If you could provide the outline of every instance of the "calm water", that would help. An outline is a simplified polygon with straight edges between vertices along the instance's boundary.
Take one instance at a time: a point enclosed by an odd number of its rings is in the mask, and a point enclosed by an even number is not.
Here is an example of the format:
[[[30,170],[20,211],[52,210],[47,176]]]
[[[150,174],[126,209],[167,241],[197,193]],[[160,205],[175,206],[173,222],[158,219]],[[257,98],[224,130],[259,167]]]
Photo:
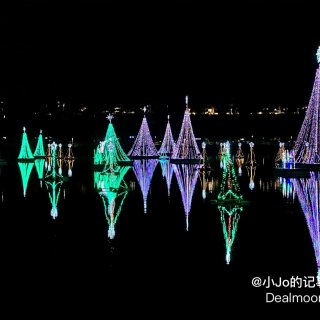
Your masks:
[[[255,147],[257,166],[252,178],[255,184],[252,191],[249,187],[250,178],[245,166],[239,180],[240,188],[244,198],[250,202],[239,215],[230,257],[230,264],[226,263],[226,244],[220,212],[212,201],[216,197],[222,171],[216,158],[218,148],[212,147],[208,151],[214,165],[204,199],[201,177],[197,177],[189,215],[189,226],[187,232],[185,211],[176,174],[173,170],[169,196],[166,180],[161,164],[157,161],[147,195],[147,207],[145,212],[141,185],[149,185],[144,176],[139,182],[132,167],[123,178],[128,188],[115,225],[115,234],[113,240],[108,237],[108,222],[105,215],[103,201],[95,186],[91,159],[77,157],[72,167],[72,177],[63,181],[57,205],[59,215],[54,220],[51,215],[52,206],[46,184],[40,181],[35,167],[32,168],[25,197],[23,191],[21,174],[17,162],[11,162],[1,168],[1,248],[3,272],[2,277],[7,298],[16,302],[31,301],[29,307],[34,308],[37,304],[57,306],[65,305],[72,309],[91,303],[90,307],[112,308],[113,304],[133,305],[135,310],[143,309],[143,303],[165,311],[172,307],[177,311],[189,308],[209,310],[212,303],[264,303],[266,288],[252,288],[251,279],[256,276],[267,277],[315,276],[317,271],[316,259],[305,218],[297,197],[286,196],[280,180],[273,176],[272,165],[276,150]],[[63,164],[63,176],[68,177],[67,166]],[[76,156],[84,153],[80,148],[74,151]]]

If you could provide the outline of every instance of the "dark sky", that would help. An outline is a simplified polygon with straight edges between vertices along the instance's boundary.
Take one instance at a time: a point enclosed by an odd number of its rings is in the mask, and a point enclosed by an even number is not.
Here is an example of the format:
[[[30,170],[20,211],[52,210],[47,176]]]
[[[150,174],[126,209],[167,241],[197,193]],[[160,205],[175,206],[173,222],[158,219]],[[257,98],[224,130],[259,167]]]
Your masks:
[[[69,100],[92,102],[147,103],[170,103],[188,93],[193,104],[212,103],[219,105],[234,103],[242,108],[253,108],[271,104],[295,107],[308,102],[316,67],[315,51],[320,44],[319,19],[319,5],[315,1],[301,0],[224,0],[219,4],[207,4],[202,0],[140,1],[105,1],[99,0],[68,1],[31,0],[11,2],[11,6],[3,6],[0,11],[1,42],[0,46],[1,68],[0,94],[16,100],[41,102],[59,97]]]

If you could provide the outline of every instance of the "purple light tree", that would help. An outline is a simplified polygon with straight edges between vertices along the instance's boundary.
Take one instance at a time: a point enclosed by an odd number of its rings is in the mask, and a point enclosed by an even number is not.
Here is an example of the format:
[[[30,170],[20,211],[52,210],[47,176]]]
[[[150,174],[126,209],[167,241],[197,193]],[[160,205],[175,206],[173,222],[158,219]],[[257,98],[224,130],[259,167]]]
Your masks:
[[[138,182],[140,186],[143,197],[144,209],[144,213],[148,212],[147,211],[147,199],[154,171],[157,165],[158,161],[157,159],[143,159],[139,160],[134,160],[133,163],[133,170]]]
[[[320,116],[319,112],[320,104],[320,66],[317,67],[314,84],[309,103],[302,126],[294,146],[294,156],[295,162],[300,163],[312,164],[316,163],[320,163],[320,148],[319,143],[320,139],[319,132],[319,126]],[[317,52],[317,59],[319,65],[320,63],[320,45]]]
[[[319,203],[320,195],[320,177],[319,173],[311,172],[310,174],[310,178],[304,179],[302,178],[298,179],[294,179],[294,189],[296,190],[301,207],[304,213],[307,224],[311,238],[316,258],[318,272],[317,274],[318,280],[318,284],[320,284],[320,201]]]
[[[156,148],[152,139],[146,118],[145,114],[142,123],[140,129],[132,147],[128,154],[129,157],[134,159],[135,158],[157,158],[158,156],[158,152]],[[146,107],[143,108],[144,112],[146,111]]]
[[[188,232],[189,226],[189,215],[191,208],[192,199],[196,184],[200,171],[200,164],[173,164],[175,175],[177,179],[182,198],[186,220],[186,229]]]
[[[160,157],[164,158],[169,157],[172,155],[175,145],[174,141],[170,124],[169,119],[169,114],[168,117],[168,122],[166,127],[165,134],[163,139],[162,144],[158,152],[160,156]]]
[[[188,160],[192,160],[198,162],[203,158],[196,142],[193,130],[190,117],[190,111],[188,107],[188,96],[186,96],[186,108],[178,140],[173,151],[173,155],[172,156],[173,162],[183,162]]]

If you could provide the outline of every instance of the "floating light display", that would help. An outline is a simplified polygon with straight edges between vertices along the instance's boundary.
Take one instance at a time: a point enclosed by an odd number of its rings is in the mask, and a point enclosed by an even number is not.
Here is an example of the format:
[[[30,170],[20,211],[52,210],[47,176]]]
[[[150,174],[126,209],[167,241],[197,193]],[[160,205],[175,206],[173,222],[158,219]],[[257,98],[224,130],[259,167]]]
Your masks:
[[[42,181],[44,177],[44,171],[45,163],[45,159],[39,158],[40,159],[35,159],[35,165],[39,180],[40,180],[40,184],[42,187]]]
[[[72,148],[72,144],[70,142],[67,146],[68,148],[67,152],[65,156],[65,160],[73,160],[75,158],[73,154]]]
[[[247,170],[249,178],[249,189],[252,191],[255,187],[255,181],[254,183],[256,168],[257,165],[256,161],[254,149],[254,143],[252,142],[249,143],[250,149],[247,160],[246,165]]]
[[[319,65],[316,71],[315,79],[311,95],[304,119],[299,133],[294,146],[295,161],[298,163],[302,163],[311,164],[320,163],[320,149],[319,142],[320,137],[319,126],[320,116],[319,112],[320,106],[320,67]],[[317,52],[317,60],[320,65],[319,53],[320,51],[320,46]]]
[[[173,164],[174,172],[177,179],[179,188],[181,195],[185,214],[186,220],[186,230],[189,231],[189,215],[191,208],[192,200],[197,180],[199,176],[200,170],[200,164]]]
[[[34,154],[33,153],[34,158],[44,158],[45,156],[45,154],[43,142],[42,130],[40,130],[40,133],[38,137],[36,148]]]
[[[316,259],[317,267],[318,284],[320,285],[320,200],[320,178],[319,173],[314,172],[310,172],[310,178],[304,178],[294,179],[294,188],[296,192],[307,223]]]
[[[242,145],[239,141],[238,146],[238,148],[237,152],[235,156],[235,160],[238,167],[238,175],[241,176],[242,174],[242,167],[244,163],[244,155],[242,149]]]
[[[24,128],[23,126],[23,131],[22,142],[18,158],[19,161],[33,160],[34,158],[29,144],[27,135],[25,126]]]
[[[144,116],[138,134],[135,140],[131,149],[128,153],[129,158],[156,158],[159,156],[156,148],[152,139],[147,121],[145,114]],[[144,106],[144,111],[145,113],[146,109]]]
[[[144,213],[148,212],[147,211],[147,199],[152,179],[154,171],[157,165],[158,161],[157,159],[140,159],[138,160],[134,160],[133,163],[133,170],[140,186],[143,197]]]
[[[190,111],[188,105],[188,97],[186,97],[186,108],[179,136],[173,152],[172,161],[179,160],[177,161],[185,160],[195,160],[200,162],[202,156],[197,144],[194,134],[191,122],[190,115]]]
[[[169,118],[170,118],[168,114],[168,120],[166,128],[164,137],[160,148],[158,152],[160,157],[165,158],[169,157],[172,155],[175,145],[171,128]]]
[[[20,171],[22,180],[23,192],[24,197],[26,197],[28,184],[29,180],[34,164],[33,162],[18,162],[18,164]]]

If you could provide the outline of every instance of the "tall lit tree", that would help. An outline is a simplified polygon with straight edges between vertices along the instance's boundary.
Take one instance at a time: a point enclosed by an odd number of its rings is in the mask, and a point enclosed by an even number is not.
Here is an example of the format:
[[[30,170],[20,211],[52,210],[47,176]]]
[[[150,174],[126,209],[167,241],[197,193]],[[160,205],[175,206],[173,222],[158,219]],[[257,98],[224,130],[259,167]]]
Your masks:
[[[147,121],[146,116],[144,115],[142,123],[140,127],[140,129],[131,149],[128,153],[129,158],[154,158],[158,157],[158,153],[151,136],[149,128]],[[146,109],[144,106],[144,111],[145,113]]]
[[[160,148],[158,152],[161,158],[162,157],[169,157],[172,155],[175,145],[173,137],[169,119],[170,118],[168,114],[168,120],[166,128],[164,137]]]
[[[202,156],[196,141],[193,130],[190,117],[190,111],[188,105],[188,96],[186,96],[186,108],[179,136],[173,152],[172,159],[175,160],[201,160]]]
[[[40,132],[37,143],[35,151],[33,155],[36,158],[44,158],[45,156],[45,154],[43,142],[42,130],[40,130]]]
[[[319,111],[320,107],[320,66],[318,65],[316,72],[313,88],[304,120],[303,122],[294,147],[294,151],[295,161],[298,163],[304,163],[309,164],[320,163],[320,134],[319,129],[320,115]],[[316,54],[317,58],[317,61],[320,65],[320,46],[319,46]]]
[[[29,145],[28,139],[25,126],[24,128],[23,126],[23,131],[22,142],[19,155],[18,158],[18,160],[30,160],[34,159],[34,157],[32,153],[31,149]]]

